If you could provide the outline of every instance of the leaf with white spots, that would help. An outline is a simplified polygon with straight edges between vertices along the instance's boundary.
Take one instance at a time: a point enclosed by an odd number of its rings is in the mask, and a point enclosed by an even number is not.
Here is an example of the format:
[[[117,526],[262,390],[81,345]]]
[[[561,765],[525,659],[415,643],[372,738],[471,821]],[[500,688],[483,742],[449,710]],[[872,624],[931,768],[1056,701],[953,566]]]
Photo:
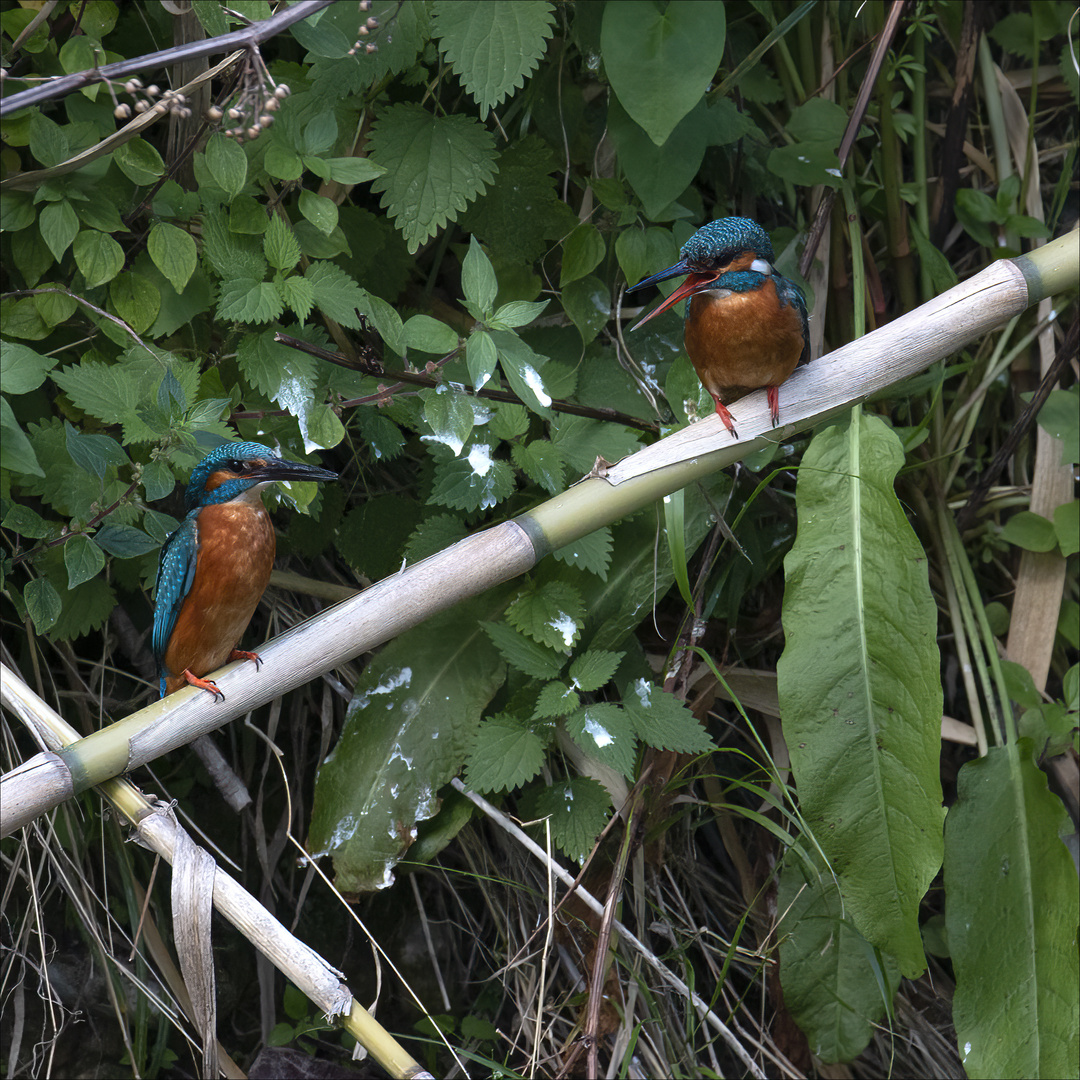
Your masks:
[[[577,711],[581,704],[579,695],[564,683],[560,681],[553,681],[544,686],[537,699],[537,703],[533,713],[533,719],[541,719],[562,717]]]
[[[657,748],[682,753],[700,753],[716,748],[707,731],[682,701],[644,678],[639,678],[628,684],[622,697],[625,713],[639,737],[647,744]]]
[[[514,491],[514,474],[508,463],[492,458],[490,446],[486,444],[475,444],[462,456],[436,464],[434,485],[428,502],[470,512],[480,509],[490,509]]]
[[[613,543],[610,526],[604,526],[557,550],[552,553],[554,558],[569,565],[585,570],[597,575],[602,581],[606,581]]]
[[[610,814],[611,800],[605,789],[591,777],[577,776],[543,788],[532,801],[528,809],[529,816],[548,818],[553,842],[569,857],[581,862],[594,846],[597,837],[606,824]],[[543,826],[538,832],[543,835]]]
[[[571,683],[574,689],[584,692],[591,692],[599,689],[608,683],[625,654],[621,652],[613,652],[605,650],[588,650],[576,658],[571,665],[569,672]]]
[[[567,583],[556,581],[541,585],[533,582],[524,589],[507,609],[506,618],[509,623],[535,640],[552,648],[568,653],[578,639],[584,624],[585,610],[582,598],[577,589]]]
[[[614,703],[596,703],[583,708],[566,720],[566,729],[579,747],[589,755],[614,768],[628,778],[632,776],[636,755],[636,738],[633,725],[622,708]]]
[[[550,679],[559,674],[565,661],[563,656],[540,644],[509,626],[504,622],[490,622],[484,624],[483,628],[497,648],[503,659],[515,669],[534,678]]]
[[[514,393],[533,411],[547,418],[551,416],[550,407],[552,399],[544,387],[541,371],[548,358],[533,351],[513,330],[491,330],[490,336],[496,347],[502,369]]]

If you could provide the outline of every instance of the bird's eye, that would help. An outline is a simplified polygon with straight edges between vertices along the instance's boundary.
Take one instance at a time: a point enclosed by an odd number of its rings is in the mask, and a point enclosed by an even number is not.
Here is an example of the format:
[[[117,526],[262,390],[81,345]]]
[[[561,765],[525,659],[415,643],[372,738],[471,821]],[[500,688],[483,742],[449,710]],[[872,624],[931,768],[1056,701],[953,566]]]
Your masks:
[[[246,467],[244,462],[239,459],[232,459],[227,462],[227,468],[232,472],[238,473],[243,473]]]

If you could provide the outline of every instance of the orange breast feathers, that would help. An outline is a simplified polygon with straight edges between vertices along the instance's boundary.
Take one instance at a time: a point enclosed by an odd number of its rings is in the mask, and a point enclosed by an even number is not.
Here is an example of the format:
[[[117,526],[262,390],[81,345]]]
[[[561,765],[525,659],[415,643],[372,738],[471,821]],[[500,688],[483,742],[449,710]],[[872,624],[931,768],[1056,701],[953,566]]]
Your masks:
[[[256,491],[251,497],[205,507],[197,517],[198,552],[195,576],[180,611],[164,657],[167,694],[186,684],[180,674],[185,668],[201,677],[222,666],[239,642],[268,584],[277,546],[273,527]]]
[[[794,304],[780,305],[774,281],[770,277],[759,290],[718,295],[714,292],[703,291],[693,296],[684,332],[685,349],[706,389],[726,404],[762,387],[781,385],[797,367],[804,346],[802,321]]]

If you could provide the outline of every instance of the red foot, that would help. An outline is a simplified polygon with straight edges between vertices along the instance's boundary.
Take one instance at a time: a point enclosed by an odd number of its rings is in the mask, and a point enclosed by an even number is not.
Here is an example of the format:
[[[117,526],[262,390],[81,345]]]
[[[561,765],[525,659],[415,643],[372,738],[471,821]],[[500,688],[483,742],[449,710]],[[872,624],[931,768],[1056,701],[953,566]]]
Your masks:
[[[767,386],[767,397],[770,409],[772,422],[772,426],[777,426],[779,419],[779,405],[778,386]]]
[[[234,648],[231,652],[228,658],[228,662],[239,660],[250,660],[255,662],[257,671],[259,670],[262,662],[261,658],[257,653],[253,652],[236,649]]]
[[[185,668],[181,675],[189,684],[207,691],[214,695],[216,701],[225,701],[225,696],[212,680],[204,679],[194,675],[191,671]]]
[[[733,423],[733,418],[730,412],[718,397],[713,396],[716,406],[716,411],[727,429],[731,434],[733,438],[739,438]]]

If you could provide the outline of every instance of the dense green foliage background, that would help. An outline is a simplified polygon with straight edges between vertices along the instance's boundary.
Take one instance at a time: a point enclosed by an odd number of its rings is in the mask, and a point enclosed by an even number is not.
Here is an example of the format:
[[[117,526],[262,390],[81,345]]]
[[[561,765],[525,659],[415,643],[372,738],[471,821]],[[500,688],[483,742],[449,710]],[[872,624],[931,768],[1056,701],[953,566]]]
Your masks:
[[[133,711],[155,692],[146,643],[159,544],[177,523],[190,466],[220,439],[242,437],[339,470],[338,485],[291,485],[272,494],[283,565],[319,581],[362,586],[563,491],[602,458],[613,461],[713,411],[682,348],[680,317],[669,312],[630,337],[623,288],[672,263],[695,228],[727,213],[755,217],[772,235],[779,269],[805,286],[826,351],[1076,220],[1077,80],[1065,3],[977,4],[976,51],[963,45],[973,9],[951,0],[909,6],[875,83],[850,160],[836,154],[888,9],[884,4],[498,0],[339,1],[212,77],[216,57],[87,87],[1,120],[0,259],[4,270],[0,482],[4,660],[87,731]],[[1033,442],[1025,441],[963,535],[952,522],[1040,378],[1033,312],[844,421],[757,452],[736,469],[557,551],[525,579],[482,594],[267,711],[269,729],[288,744],[290,802],[253,736],[232,732],[237,771],[260,795],[239,836],[190,759],[167,766],[162,781],[228,854],[291,906],[301,893],[301,874],[278,866],[287,828],[332,860],[343,891],[389,890],[361,903],[392,951],[410,944],[400,916],[408,878],[444,923],[432,948],[453,971],[438,1025],[487,1065],[528,1073],[531,1053],[563,1062],[582,1002],[565,972],[537,1041],[509,974],[477,990],[526,943],[547,887],[486,835],[449,779],[496,799],[571,860],[583,861],[627,797],[640,926],[679,926],[652,941],[726,1019],[738,1018],[790,1076],[855,1058],[857,1075],[907,1074],[1076,1075],[1076,873],[1058,834],[1067,816],[1039,763],[1075,776],[1078,514],[1075,498],[1046,515],[1029,510]],[[94,1],[2,10],[6,88],[218,34],[271,13],[263,0],[171,7]],[[742,1069],[711,1030],[648,992],[612,1020],[604,1052],[674,1076]],[[1049,620],[1048,697],[1023,665],[998,663],[1022,550],[1058,560],[1066,593]],[[140,1075],[166,1071],[181,1044],[141,1006],[121,1024]],[[312,1048],[303,1006],[285,998],[289,1022],[269,1033],[248,972],[236,979],[236,1028]],[[368,959],[341,945],[345,915],[311,899],[301,926],[362,987]],[[296,580],[274,587],[252,641],[317,612],[319,589]],[[1065,464],[1079,461],[1075,388],[1054,390],[1039,417]],[[906,1033],[919,993],[932,996],[940,1047],[899,1050],[879,1028]],[[102,898],[117,854],[100,855],[95,810],[71,844]],[[824,189],[838,194],[822,262],[799,275],[807,229]],[[753,716],[719,703],[730,668],[769,685]],[[602,897],[611,882],[615,847],[595,851],[591,887]],[[676,919],[663,903],[672,866],[693,899]],[[954,96],[961,57],[973,60],[978,98]],[[945,133],[959,116],[964,157],[947,173]],[[590,977],[588,934],[559,941]],[[280,332],[338,354],[335,364],[277,341]],[[615,965],[603,985],[610,996],[644,977]],[[941,743],[941,713],[963,723],[965,743]],[[132,893],[115,917],[132,933],[140,914]],[[1059,326],[1076,318],[1072,296],[1058,300]],[[34,750],[14,734],[13,761]],[[61,895],[42,906],[63,921]]]

